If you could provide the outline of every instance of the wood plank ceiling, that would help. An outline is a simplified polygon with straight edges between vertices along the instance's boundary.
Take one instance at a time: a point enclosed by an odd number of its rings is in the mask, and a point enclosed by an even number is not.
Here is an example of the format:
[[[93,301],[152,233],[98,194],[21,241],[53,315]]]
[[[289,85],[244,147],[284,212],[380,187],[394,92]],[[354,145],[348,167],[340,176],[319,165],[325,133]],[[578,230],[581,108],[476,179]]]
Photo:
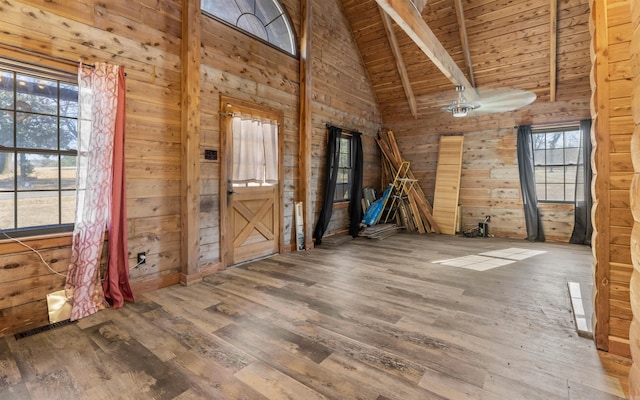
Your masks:
[[[588,99],[591,92],[589,75],[590,64],[589,3],[585,0],[429,0],[420,14],[425,22],[468,80],[475,83],[477,88],[511,88],[532,91],[538,96],[537,103],[558,100]],[[378,3],[398,4],[410,1],[343,0],[343,6],[374,88],[385,121],[436,116],[443,111],[434,106],[434,99],[444,94],[446,99],[455,98],[454,85],[434,64],[396,22],[390,21],[402,61],[398,63],[392,48],[392,35],[387,34]],[[416,97],[414,112],[409,93]],[[402,71],[399,64],[404,64],[406,72]],[[465,39],[468,43],[468,50],[463,45]],[[466,58],[471,59],[471,66],[467,64]]]

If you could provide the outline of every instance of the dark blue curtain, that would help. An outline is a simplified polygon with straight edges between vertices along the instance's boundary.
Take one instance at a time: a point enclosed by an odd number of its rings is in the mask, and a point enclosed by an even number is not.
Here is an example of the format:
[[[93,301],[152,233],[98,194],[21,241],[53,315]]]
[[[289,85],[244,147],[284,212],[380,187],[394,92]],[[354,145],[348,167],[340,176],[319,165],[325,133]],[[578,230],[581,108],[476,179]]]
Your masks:
[[[524,211],[527,234],[527,239],[533,242],[537,241],[544,242],[545,238],[541,221],[536,192],[535,175],[531,126],[518,126],[517,137],[517,152],[521,189],[524,206]]]
[[[591,194],[591,187],[592,173],[590,160],[591,158],[592,147],[590,131],[592,121],[589,119],[580,121],[580,137],[581,143],[578,157],[578,161],[576,177],[576,183],[574,215],[575,221],[570,243],[590,245],[593,230],[591,218],[592,199]]]
[[[363,191],[362,187],[363,175],[363,154],[361,134],[357,132],[354,132],[351,139],[353,163],[352,164],[352,178],[350,198],[350,219],[349,234],[354,238],[358,236],[362,219],[362,203]]]
[[[326,167],[326,176],[324,189],[324,199],[323,204],[313,235],[316,245],[320,245],[324,234],[329,224],[332,214],[339,165],[340,151],[340,139],[342,135],[342,129],[337,127],[329,126],[329,138],[327,148]]]

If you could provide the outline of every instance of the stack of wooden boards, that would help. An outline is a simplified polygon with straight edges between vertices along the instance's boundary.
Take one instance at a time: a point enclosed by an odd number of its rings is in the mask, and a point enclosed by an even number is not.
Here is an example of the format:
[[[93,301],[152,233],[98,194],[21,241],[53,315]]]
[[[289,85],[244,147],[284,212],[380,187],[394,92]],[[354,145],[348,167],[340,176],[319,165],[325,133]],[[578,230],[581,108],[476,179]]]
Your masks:
[[[381,240],[391,236],[398,232],[398,231],[403,228],[395,224],[381,224],[377,225],[366,227],[366,228],[360,232],[359,236],[366,237],[370,239],[374,239]]]
[[[398,209],[396,214],[397,223],[404,226],[407,230],[422,233],[440,232],[433,217],[433,210],[422,189],[409,167],[405,167],[408,163],[403,159],[399,151],[395,137],[392,131],[380,131],[378,140],[376,139],[383,155],[383,182],[387,182],[391,183],[399,179],[399,175],[404,176],[400,179],[409,179],[414,181],[412,185],[406,186],[407,192],[397,194],[401,200],[398,205]]]

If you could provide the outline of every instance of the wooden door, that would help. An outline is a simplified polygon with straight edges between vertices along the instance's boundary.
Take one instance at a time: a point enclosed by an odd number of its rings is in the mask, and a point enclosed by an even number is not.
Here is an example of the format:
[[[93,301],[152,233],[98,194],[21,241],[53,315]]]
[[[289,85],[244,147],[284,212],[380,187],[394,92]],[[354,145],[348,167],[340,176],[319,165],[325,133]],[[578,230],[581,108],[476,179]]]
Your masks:
[[[224,267],[279,253],[284,246],[281,220],[283,213],[282,163],[279,156],[282,151],[282,137],[278,132],[284,118],[281,112],[242,101],[221,96],[221,145],[225,152],[225,161],[221,165],[221,174],[223,178],[221,186],[222,193],[220,230],[221,234],[221,260]],[[263,158],[258,153],[251,159],[247,159],[247,154],[240,151],[234,153],[234,142],[241,147],[253,143],[259,138],[256,132],[252,132],[253,142],[245,136],[237,123],[239,118],[243,120],[261,121],[271,127],[270,133],[263,133],[262,138],[271,145],[264,144]],[[264,163],[263,176],[252,178],[239,172],[259,168]],[[256,152],[261,150],[253,147]]]
[[[235,264],[273,254],[279,252],[279,222],[280,218],[278,205],[279,197],[278,183],[270,186],[258,186],[234,187],[228,194],[228,215],[227,220],[228,234],[227,238],[228,252],[228,264]]]

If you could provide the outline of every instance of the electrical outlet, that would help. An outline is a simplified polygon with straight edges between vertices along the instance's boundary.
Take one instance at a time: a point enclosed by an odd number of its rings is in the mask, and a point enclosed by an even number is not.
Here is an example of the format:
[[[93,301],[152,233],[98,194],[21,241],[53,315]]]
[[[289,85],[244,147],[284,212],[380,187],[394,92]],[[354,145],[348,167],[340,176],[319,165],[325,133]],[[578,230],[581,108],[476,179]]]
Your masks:
[[[141,252],[137,254],[137,265],[145,264],[146,262],[146,254],[145,252]]]

